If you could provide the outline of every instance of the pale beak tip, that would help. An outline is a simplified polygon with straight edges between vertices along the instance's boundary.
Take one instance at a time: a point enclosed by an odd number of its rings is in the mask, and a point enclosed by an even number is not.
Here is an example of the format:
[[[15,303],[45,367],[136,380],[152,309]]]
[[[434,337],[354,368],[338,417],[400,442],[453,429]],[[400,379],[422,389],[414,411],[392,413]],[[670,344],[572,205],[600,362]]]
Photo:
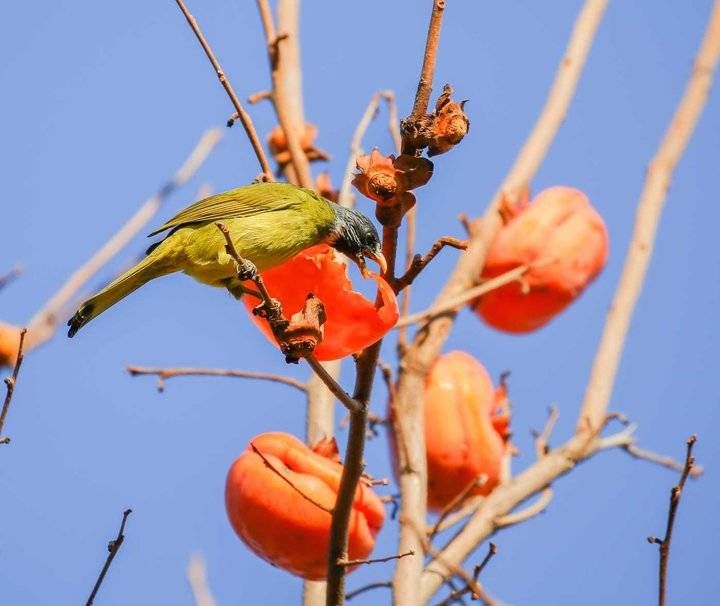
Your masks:
[[[386,259],[382,253],[380,251],[375,258],[375,259],[379,266],[381,270],[381,274],[384,275],[387,273],[388,267]]]

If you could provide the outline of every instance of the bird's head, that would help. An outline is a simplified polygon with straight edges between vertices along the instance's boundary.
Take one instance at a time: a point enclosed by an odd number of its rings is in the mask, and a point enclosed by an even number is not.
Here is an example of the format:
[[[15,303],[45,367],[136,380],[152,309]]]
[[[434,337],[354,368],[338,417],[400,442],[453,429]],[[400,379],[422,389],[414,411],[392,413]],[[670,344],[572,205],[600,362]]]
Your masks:
[[[336,215],[336,221],[333,231],[331,244],[335,249],[351,258],[360,268],[363,277],[367,277],[367,269],[365,265],[365,256],[377,262],[383,274],[387,272],[387,263],[382,251],[381,243],[376,229],[372,222],[363,214],[353,209],[348,209],[339,205],[333,205]]]

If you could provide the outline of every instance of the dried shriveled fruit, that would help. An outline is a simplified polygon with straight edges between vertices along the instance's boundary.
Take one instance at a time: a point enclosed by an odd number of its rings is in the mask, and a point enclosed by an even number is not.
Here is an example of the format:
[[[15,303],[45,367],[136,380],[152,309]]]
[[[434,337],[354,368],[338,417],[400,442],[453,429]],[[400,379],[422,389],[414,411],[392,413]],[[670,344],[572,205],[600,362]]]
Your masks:
[[[511,333],[529,332],[543,326],[575,300],[597,276],[605,265],[608,254],[608,234],[602,217],[596,212],[583,192],[574,188],[559,186],[543,190],[531,203],[515,205],[505,202],[502,211],[506,224],[501,228],[488,253],[481,279],[489,279],[523,265],[528,265],[529,269],[520,280],[487,293],[474,303],[475,310],[490,326]]]
[[[428,148],[428,156],[434,156],[447,152],[460,142],[469,131],[470,121],[464,110],[467,100],[459,101],[452,100],[453,87],[447,83],[436,103],[434,112],[416,117],[411,116],[402,121],[401,128],[403,139],[415,149],[420,150]]]
[[[233,464],[228,473],[225,496],[227,513],[235,532],[250,549],[266,561],[303,578],[315,580],[325,579],[331,518],[330,510],[335,506],[343,466],[335,458],[337,453],[324,442],[314,451],[290,434],[275,432],[256,436],[245,451]],[[350,521],[348,550],[350,559],[366,559],[373,550],[376,536],[383,524],[385,515],[384,506],[372,489],[360,483],[356,491]]]

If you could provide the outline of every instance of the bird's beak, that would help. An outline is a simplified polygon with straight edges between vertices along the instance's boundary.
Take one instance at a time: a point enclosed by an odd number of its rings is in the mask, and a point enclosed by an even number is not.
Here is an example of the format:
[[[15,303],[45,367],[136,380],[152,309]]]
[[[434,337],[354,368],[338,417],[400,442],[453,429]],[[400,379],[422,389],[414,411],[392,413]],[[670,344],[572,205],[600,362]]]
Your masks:
[[[382,252],[380,250],[376,251],[364,251],[365,256],[375,261],[379,265],[382,275],[386,274],[388,269],[387,262]],[[362,276],[366,277],[365,272],[367,271],[366,269]]]

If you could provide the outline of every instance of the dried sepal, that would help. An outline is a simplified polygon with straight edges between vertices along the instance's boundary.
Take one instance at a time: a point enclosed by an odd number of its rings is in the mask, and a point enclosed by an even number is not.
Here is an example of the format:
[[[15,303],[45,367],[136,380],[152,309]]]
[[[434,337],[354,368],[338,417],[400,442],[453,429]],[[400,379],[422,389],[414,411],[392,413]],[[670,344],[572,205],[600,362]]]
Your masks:
[[[459,143],[469,131],[470,122],[464,111],[464,106],[468,100],[457,102],[451,99],[453,88],[447,83],[437,101],[432,130],[432,137],[428,146],[428,156],[432,157],[446,152]]]
[[[288,327],[284,330],[279,345],[288,362],[296,362],[301,358],[312,353],[316,346],[323,340],[323,325],[327,319],[324,307],[321,301],[311,293],[307,297],[303,309],[291,316]]]
[[[392,155],[386,156],[380,153],[378,149],[374,149],[370,154],[358,157],[356,164],[358,170],[352,182],[355,187],[365,196],[372,199],[380,206],[394,207],[400,205],[408,199],[404,194],[427,183],[433,174],[433,163],[426,159],[407,155],[396,157]]]
[[[338,463],[342,463],[340,456],[338,445],[336,439],[333,437],[325,437],[316,442],[312,447],[313,452]]]

